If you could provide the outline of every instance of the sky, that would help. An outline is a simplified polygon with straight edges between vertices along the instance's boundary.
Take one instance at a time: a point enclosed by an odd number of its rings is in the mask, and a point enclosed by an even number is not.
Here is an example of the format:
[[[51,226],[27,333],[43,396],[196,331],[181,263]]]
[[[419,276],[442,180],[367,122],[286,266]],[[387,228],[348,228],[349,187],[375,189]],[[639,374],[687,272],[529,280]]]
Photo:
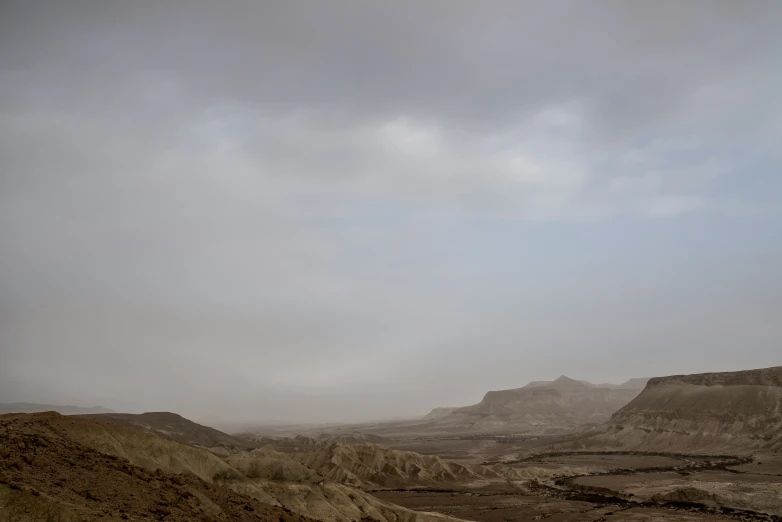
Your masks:
[[[0,400],[103,406],[122,411],[174,411],[199,421],[255,423],[353,421],[414,417],[437,407],[477,403],[486,392],[564,375],[594,382],[621,382],[632,377],[746,369],[782,365],[782,10],[781,1],[407,1],[253,2],[68,0],[31,2],[3,0],[0,4]]]

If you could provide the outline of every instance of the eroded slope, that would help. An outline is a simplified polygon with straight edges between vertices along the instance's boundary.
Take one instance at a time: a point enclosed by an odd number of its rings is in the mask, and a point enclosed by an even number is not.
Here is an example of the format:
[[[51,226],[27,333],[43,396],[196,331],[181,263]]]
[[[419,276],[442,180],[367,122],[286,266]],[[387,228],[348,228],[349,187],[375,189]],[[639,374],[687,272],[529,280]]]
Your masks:
[[[562,446],[617,448],[650,451],[732,453],[763,452],[782,452],[782,367],[746,371],[669,376],[651,379],[641,394],[613,415],[608,424]]]
[[[290,460],[269,466],[268,455],[264,456],[264,468],[252,477],[253,458],[248,459],[246,468],[239,460],[233,461],[240,469],[205,450],[164,438],[144,430],[83,417],[66,417],[52,413],[29,415],[9,415],[0,418],[4,431],[0,436],[5,454],[1,460],[10,463],[3,480],[27,491],[21,498],[17,489],[4,491],[2,498],[24,505],[33,493],[46,489],[47,495],[37,495],[35,502],[44,511],[49,502],[65,514],[80,520],[84,513],[95,514],[120,513],[119,509],[129,510],[122,503],[131,501],[115,492],[126,489],[133,498],[141,494],[146,500],[133,508],[137,514],[160,508],[167,509],[172,502],[181,512],[173,520],[198,520],[199,515],[188,512],[190,508],[214,514],[209,520],[245,520],[225,510],[220,502],[200,490],[191,492],[196,501],[186,495],[179,501],[180,485],[202,484],[204,490],[236,495],[226,501],[250,513],[271,507],[330,522],[347,522],[369,517],[381,522],[429,522],[449,519],[441,515],[416,512],[381,500],[345,485],[323,480],[302,465]],[[157,492],[149,495],[145,485],[158,475],[165,478],[152,483]],[[17,451],[32,452],[26,457],[13,458]],[[54,476],[66,476],[66,483],[57,484]],[[29,433],[30,438],[16,441],[23,433]],[[82,495],[86,507],[74,495]],[[142,482],[137,490],[133,490],[136,481]],[[48,455],[47,459],[37,459],[42,454]],[[169,514],[161,512],[166,521]],[[117,474],[125,473],[130,479]]]
[[[29,415],[4,415],[0,420],[0,520],[45,520],[140,519],[180,521],[205,520],[221,520],[302,522],[306,519],[281,508],[269,505],[216,484],[210,484],[194,476],[174,474],[160,470],[152,471],[135,465],[125,459],[99,452],[71,439],[60,424],[61,417],[56,413]]]

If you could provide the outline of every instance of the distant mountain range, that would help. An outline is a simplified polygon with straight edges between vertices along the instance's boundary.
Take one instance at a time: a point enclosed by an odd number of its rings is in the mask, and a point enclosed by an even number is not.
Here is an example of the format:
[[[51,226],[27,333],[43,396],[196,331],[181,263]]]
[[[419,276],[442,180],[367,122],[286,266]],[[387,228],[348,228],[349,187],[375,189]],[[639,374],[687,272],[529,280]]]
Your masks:
[[[573,386],[568,383],[578,383],[584,386],[592,388],[619,389],[625,389],[642,390],[648,382],[649,378],[633,378],[621,384],[613,384],[607,383],[595,384],[582,380],[574,380],[563,375],[553,381],[532,381],[522,388],[561,387]]]
[[[586,424],[605,422],[618,410],[638,395],[647,383],[647,378],[635,378],[621,384],[596,384],[569,378],[563,375],[552,381],[534,381],[520,388],[487,392],[481,402],[472,406],[433,409],[425,418],[443,429],[479,431],[533,431],[557,429]]]
[[[84,407],[67,405],[63,406],[57,405],[22,402],[16,403],[0,403],[0,414],[13,413],[36,413],[50,411],[54,411],[64,415],[104,414],[109,413],[115,413],[113,410],[99,406],[91,407]]]

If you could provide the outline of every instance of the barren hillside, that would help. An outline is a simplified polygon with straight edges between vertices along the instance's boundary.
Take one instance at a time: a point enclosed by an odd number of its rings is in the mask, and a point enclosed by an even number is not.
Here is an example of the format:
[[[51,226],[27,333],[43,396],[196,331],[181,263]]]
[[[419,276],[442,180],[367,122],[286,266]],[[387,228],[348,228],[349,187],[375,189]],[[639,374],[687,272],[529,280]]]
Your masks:
[[[669,376],[651,379],[641,394],[613,415],[609,423],[583,437],[580,444],[591,447],[597,445],[638,450],[661,451],[725,452],[782,451],[782,367],[746,371]]]
[[[216,429],[196,423],[177,414],[169,412],[149,412],[140,414],[112,413],[86,416],[124,426],[136,428],[173,440],[187,444],[205,448],[220,455],[227,455],[240,449],[246,449],[256,447],[252,442],[247,439],[230,435]]]
[[[279,520],[286,522],[284,508],[305,516],[329,522],[355,522],[367,517],[383,522],[430,522],[450,519],[441,515],[416,512],[381,500],[345,485],[321,479],[316,473],[286,457],[277,462],[274,454],[243,453],[250,458],[237,458],[227,462],[206,450],[176,442],[136,426],[132,427],[85,417],[65,417],[53,412],[28,415],[8,415],[0,417],[0,457],[3,482],[16,488],[0,494],[1,506],[19,505],[22,510],[64,513],[63,518],[115,514],[125,510],[130,517],[161,517],[173,520],[198,520],[203,510],[209,520],[241,520],[263,519],[267,508]],[[178,495],[190,500],[180,487],[179,476],[189,488],[195,500],[180,501]],[[157,492],[148,494],[145,484],[150,484],[150,477],[160,477],[150,486]],[[74,503],[73,495],[81,495],[87,504]],[[253,457],[263,461],[257,469]],[[135,505],[132,499],[140,496],[144,498]],[[17,493],[20,489],[28,492],[21,498]],[[243,510],[238,516],[232,513],[234,508]],[[136,486],[136,478],[144,483]],[[128,479],[118,473],[130,474]],[[30,496],[43,499],[30,500]],[[177,512],[171,506],[177,504]]]
[[[342,444],[334,443],[317,451],[293,454],[293,458],[321,475],[337,482],[364,487],[402,487],[408,485],[418,485],[472,481],[488,478],[497,479],[501,478],[498,474],[479,466],[472,467],[446,461],[434,456],[423,455],[408,451],[388,450],[373,444]]]
[[[277,522],[303,522],[305,518],[280,508],[263,503],[219,485],[208,483],[195,476],[178,474],[136,466],[128,460],[97,451],[75,441],[69,436],[68,424],[85,422],[80,420],[64,422],[56,412],[31,415],[0,415],[0,520],[32,521],[39,520],[77,521],[101,518],[110,520],[135,519],[182,521],[205,520],[265,520]]]

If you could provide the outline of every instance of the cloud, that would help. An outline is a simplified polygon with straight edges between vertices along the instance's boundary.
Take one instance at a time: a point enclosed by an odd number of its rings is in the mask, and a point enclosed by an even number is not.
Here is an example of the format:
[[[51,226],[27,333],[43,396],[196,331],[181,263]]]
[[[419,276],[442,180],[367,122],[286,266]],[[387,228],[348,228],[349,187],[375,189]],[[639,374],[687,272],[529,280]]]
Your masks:
[[[328,4],[228,5],[194,2],[136,6],[124,2],[4,3],[0,13],[0,288],[1,398],[113,402],[124,408],[171,408],[205,415],[258,409],[271,417],[293,419],[368,416],[382,401],[389,415],[419,413],[424,392],[432,403],[470,400],[487,389],[570,372],[553,359],[578,362],[570,367],[602,381],[659,371],[685,371],[643,355],[666,336],[647,332],[670,329],[669,353],[686,350],[693,339],[713,345],[724,361],[742,336],[758,340],[749,360],[766,361],[779,336],[761,335],[745,310],[774,311],[778,247],[782,127],[779,2],[660,2],[649,4],[567,2],[555,7],[501,1],[373,4],[343,1]],[[714,330],[684,326],[676,317],[714,302],[713,292],[724,292],[726,306],[714,312]],[[633,353],[625,368],[602,369],[623,348]],[[633,311],[632,296],[646,304]]]

